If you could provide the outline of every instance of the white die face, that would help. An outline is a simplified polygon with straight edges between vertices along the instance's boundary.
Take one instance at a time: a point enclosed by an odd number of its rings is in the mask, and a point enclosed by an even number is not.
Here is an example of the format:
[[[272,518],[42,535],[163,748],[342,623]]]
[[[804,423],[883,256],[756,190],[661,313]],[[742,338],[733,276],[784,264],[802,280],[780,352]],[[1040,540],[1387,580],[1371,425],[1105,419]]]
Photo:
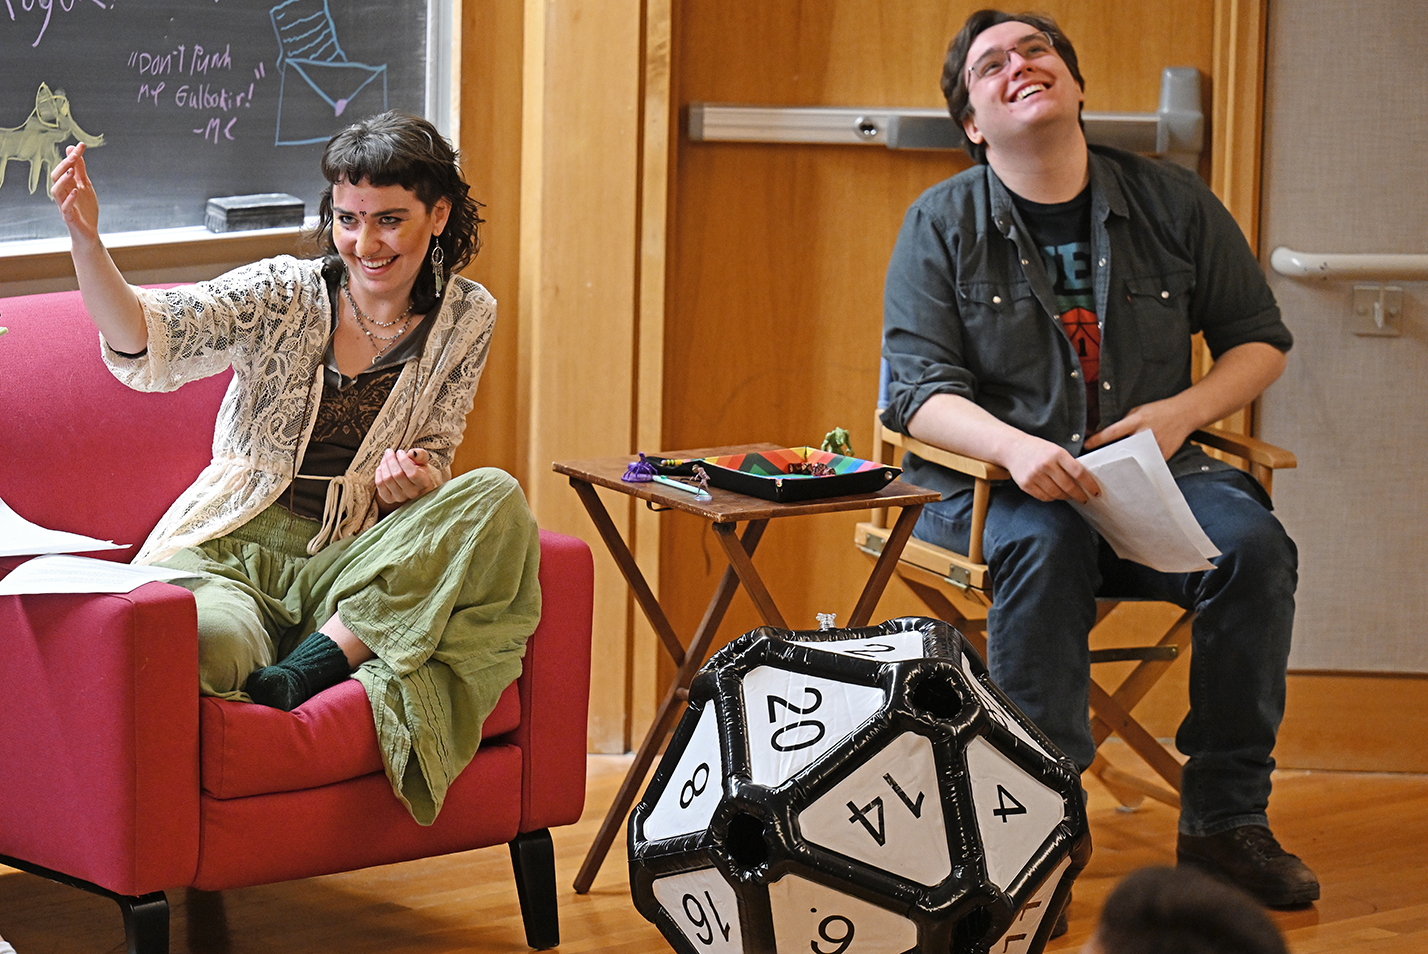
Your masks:
[[[833,889],[790,874],[770,885],[768,892],[777,951],[804,954],[810,950],[819,954],[904,954],[917,946],[917,926],[900,915]]]
[[[644,839],[652,841],[701,831],[707,828],[723,794],[724,784],[722,751],[718,734],[716,708],[712,700],[704,704],[693,732],[664,790],[648,815],[643,828]]]
[[[989,881],[1006,891],[1065,816],[1065,804],[1062,796],[1031,776],[982,738],[975,738],[966,748],[967,768]]]
[[[745,675],[742,681],[743,704],[749,748],[751,782],[775,788],[807,767],[882,709],[886,700],[883,690],[761,665]]]
[[[934,756],[930,741],[914,733],[904,733],[875,754],[797,816],[798,827],[807,841],[901,877],[929,886],[939,884],[952,872]]]
[[[1036,891],[1021,908],[1016,918],[997,944],[992,948],[1000,954],[1025,954],[1035,937],[1037,931],[1047,915],[1049,903],[1071,861],[1069,854],[1059,864],[1050,876],[1046,878]]]
[[[922,634],[914,631],[903,631],[881,636],[844,640],[811,641],[791,640],[793,644],[807,647],[822,651],[868,659],[877,662],[919,659],[925,656]]]
[[[655,879],[652,888],[656,901],[668,913],[695,950],[715,954],[743,954],[737,897],[733,889],[713,867]]]
[[[995,721],[1032,746],[1048,758],[1054,758],[1016,719],[1007,712],[1001,702],[977,678],[965,656],[962,661],[962,669],[981,703]]]

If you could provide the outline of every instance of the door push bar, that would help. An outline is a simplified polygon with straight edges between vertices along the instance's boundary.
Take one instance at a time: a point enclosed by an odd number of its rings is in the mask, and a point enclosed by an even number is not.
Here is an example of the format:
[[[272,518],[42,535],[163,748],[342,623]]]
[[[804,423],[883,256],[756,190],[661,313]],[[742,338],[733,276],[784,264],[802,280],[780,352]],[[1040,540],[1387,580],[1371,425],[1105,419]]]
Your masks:
[[[945,109],[881,107],[776,107],[691,102],[687,112],[687,134],[690,141],[865,145],[883,145],[892,149],[961,149],[960,136]],[[1089,142],[1160,156],[1188,168],[1198,169],[1204,138],[1200,73],[1194,67],[1169,67],[1162,70],[1159,107],[1155,113],[1082,113]]]

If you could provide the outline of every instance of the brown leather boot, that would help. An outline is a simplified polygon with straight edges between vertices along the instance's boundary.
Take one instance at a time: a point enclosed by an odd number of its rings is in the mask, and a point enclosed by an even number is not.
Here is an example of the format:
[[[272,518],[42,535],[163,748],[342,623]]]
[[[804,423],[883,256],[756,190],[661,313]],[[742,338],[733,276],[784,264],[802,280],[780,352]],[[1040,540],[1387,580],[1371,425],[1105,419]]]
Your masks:
[[[1209,837],[1178,835],[1177,860],[1179,864],[1197,867],[1221,878],[1246,891],[1269,907],[1288,907],[1305,905],[1320,898],[1320,885],[1314,873],[1296,856],[1284,850],[1267,827],[1247,824]]]

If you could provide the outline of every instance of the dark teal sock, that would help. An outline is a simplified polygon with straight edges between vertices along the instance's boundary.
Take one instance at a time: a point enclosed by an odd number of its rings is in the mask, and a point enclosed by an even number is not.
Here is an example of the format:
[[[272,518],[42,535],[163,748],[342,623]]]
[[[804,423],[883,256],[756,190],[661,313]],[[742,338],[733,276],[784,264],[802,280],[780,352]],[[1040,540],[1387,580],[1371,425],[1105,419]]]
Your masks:
[[[281,662],[255,670],[247,679],[243,689],[255,703],[283,710],[290,711],[321,691],[334,685],[350,676],[351,669],[341,648],[323,632],[317,631],[308,637]]]

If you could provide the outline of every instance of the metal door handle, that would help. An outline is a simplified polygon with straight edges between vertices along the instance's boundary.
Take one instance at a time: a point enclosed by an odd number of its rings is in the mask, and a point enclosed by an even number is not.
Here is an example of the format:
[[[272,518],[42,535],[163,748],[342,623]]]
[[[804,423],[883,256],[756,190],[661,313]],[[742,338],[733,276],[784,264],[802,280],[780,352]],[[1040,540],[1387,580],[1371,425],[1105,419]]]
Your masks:
[[[961,149],[960,137],[949,115],[943,109],[882,107],[787,107],[702,103],[688,106],[687,134],[690,141],[871,145],[883,145],[893,149]],[[1159,109],[1153,113],[1082,113],[1089,142],[1160,156],[1196,170],[1204,143],[1204,119],[1202,109],[1200,72],[1192,67],[1169,67],[1162,71]]]

